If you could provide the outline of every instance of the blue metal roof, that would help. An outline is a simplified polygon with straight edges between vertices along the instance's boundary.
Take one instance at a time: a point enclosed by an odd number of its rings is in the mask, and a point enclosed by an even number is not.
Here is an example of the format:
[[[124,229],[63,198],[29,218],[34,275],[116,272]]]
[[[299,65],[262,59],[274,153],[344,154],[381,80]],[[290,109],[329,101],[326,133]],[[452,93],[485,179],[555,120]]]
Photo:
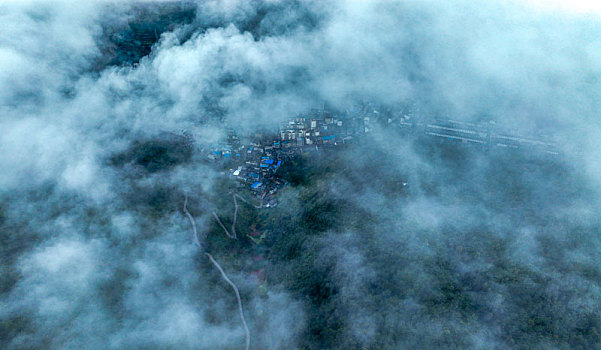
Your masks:
[[[256,182],[252,184],[251,187],[252,189],[253,187],[253,189],[258,187],[262,184],[260,182]]]

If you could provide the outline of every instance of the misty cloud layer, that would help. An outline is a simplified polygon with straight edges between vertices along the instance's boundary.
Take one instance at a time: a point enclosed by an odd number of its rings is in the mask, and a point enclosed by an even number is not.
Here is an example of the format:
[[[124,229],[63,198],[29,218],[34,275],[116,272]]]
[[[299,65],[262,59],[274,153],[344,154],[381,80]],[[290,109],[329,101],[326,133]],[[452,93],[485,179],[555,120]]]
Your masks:
[[[9,1],[0,4],[0,200],[1,267],[0,347],[8,349],[242,349],[244,338],[233,293],[203,254],[210,250],[241,289],[255,349],[594,349],[601,345],[601,279],[600,202],[601,18],[541,11],[516,2],[480,1],[300,1],[199,1],[193,22],[168,29],[139,64],[107,65],[110,49],[106,33],[124,27],[134,16],[135,3]],[[482,152],[462,146],[435,145],[378,127],[364,142],[332,155],[306,160],[307,177],[281,191],[280,205],[264,214],[274,227],[267,239],[268,297],[261,296],[255,279],[244,271],[244,245],[227,241],[212,217],[212,210],[232,211],[231,196],[223,188],[220,172],[206,163],[201,151],[221,141],[231,127],[242,135],[272,127],[315,106],[347,111],[364,101],[396,112],[409,106],[421,116],[490,123],[519,135],[551,135],[561,152],[556,158],[520,152]],[[178,151],[164,170],[138,160],[137,148],[174,144]],[[182,211],[185,194],[203,239],[201,249],[194,245],[190,224]],[[407,190],[394,188],[401,180],[409,183]]]

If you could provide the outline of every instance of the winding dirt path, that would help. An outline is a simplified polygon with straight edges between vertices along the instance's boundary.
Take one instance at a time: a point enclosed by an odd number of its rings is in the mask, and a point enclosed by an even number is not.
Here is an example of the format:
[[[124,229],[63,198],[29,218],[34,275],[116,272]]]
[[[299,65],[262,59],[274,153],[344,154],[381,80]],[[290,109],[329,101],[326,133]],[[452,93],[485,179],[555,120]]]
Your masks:
[[[210,253],[204,253],[216,267],[220,272],[224,280],[231,286],[235,293],[237,299],[239,312],[241,320],[243,324],[245,330],[246,340],[245,350],[248,350],[250,345],[250,333],[245,319],[243,310],[242,303],[239,291],[237,287],[227,276],[224,271],[218,263]]]

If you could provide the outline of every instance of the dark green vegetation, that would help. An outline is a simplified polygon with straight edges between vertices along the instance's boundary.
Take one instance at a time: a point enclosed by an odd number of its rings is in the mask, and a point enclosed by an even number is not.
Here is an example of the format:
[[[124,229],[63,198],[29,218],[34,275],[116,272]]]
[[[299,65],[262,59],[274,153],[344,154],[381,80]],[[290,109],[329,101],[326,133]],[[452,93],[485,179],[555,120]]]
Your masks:
[[[97,71],[111,65],[130,65],[138,63],[144,57],[151,53],[153,45],[158,43],[162,33],[184,28],[179,39],[182,43],[189,39],[193,31],[201,33],[211,28],[219,28],[224,24],[220,21],[216,22],[212,19],[197,16],[198,9],[193,2],[164,2],[145,4],[133,4],[130,13],[130,18],[126,23],[116,24],[103,28],[103,58],[95,64]],[[242,32],[249,32],[258,40],[265,37],[292,33],[303,28],[310,29],[315,29],[320,20],[316,14],[308,10],[301,2],[293,1],[288,1],[284,3],[273,2],[257,3],[257,11],[251,16],[236,19],[236,26]],[[299,71],[296,76],[303,73]]]
[[[114,156],[110,160],[110,164],[118,167],[131,166],[144,170],[148,173],[153,173],[172,169],[176,166],[188,162],[192,156],[193,149],[190,137],[175,134],[165,133],[154,138],[141,141],[134,141],[127,150]]]
[[[491,348],[535,349],[551,345],[560,349],[589,349],[601,346],[601,323],[595,308],[580,306],[601,283],[599,269],[586,263],[574,264],[569,257],[575,254],[589,254],[585,246],[598,244],[599,222],[585,220],[577,222],[558,214],[570,203],[587,200],[588,192],[576,171],[557,157],[521,152],[491,152],[460,145],[423,144],[415,145],[432,169],[413,159],[401,159],[370,145],[361,145],[331,153],[307,153],[286,164],[280,174],[292,184],[280,193],[280,205],[274,209],[241,211],[240,231],[247,232],[248,223],[257,222],[268,234],[261,248],[266,252],[269,263],[266,274],[270,285],[283,287],[303,303],[306,314],[306,327],[300,343],[302,349],[356,349],[431,348],[462,349],[473,347],[475,336],[486,338]],[[215,224],[209,235],[209,250],[220,252],[232,264],[230,268],[242,268],[239,261],[259,249],[248,241],[229,242]],[[223,212],[232,212],[231,204]]]
[[[237,193],[253,203],[259,201],[227,177],[219,177],[209,191],[189,191],[189,210],[197,217],[210,217],[201,233],[202,247],[196,254],[195,270],[205,278],[199,303],[206,303],[205,321],[215,326],[229,321],[237,312],[231,291],[202,252],[211,252],[229,274],[253,275],[262,269],[266,282],[259,288],[253,284],[239,286],[257,347],[270,315],[262,311],[256,300],[269,300],[271,293],[284,291],[302,305],[303,314],[297,317],[302,326],[298,341],[299,349],[472,349],[476,337],[481,337],[489,349],[547,349],[593,349],[601,346],[601,326],[594,292],[601,283],[601,272],[590,260],[598,256],[600,222],[590,216],[576,217],[564,213],[593,200],[585,180],[561,158],[521,152],[498,152],[451,144],[433,144],[423,140],[401,144],[405,152],[392,152],[366,139],[351,146],[330,151],[307,153],[286,162],[278,174],[290,183],[278,193],[278,207],[258,210],[240,201],[237,220],[237,240],[229,239],[211,215],[213,209],[230,230],[234,212],[233,193]],[[148,181],[151,177],[166,176],[196,161],[194,147],[187,137],[168,134],[133,142],[128,149],[111,157],[108,162],[121,176],[118,209],[135,213],[141,232],[132,240],[112,234],[107,237],[125,257],[145,240],[160,238],[170,217],[183,217],[182,237],[190,237],[190,228],[182,213],[184,190],[168,181]],[[7,196],[0,207],[0,226],[2,234],[2,294],[10,293],[21,276],[15,266],[16,258],[39,243],[40,234],[34,227],[6,218],[13,207]],[[119,318],[128,316],[124,298],[140,274],[127,265],[119,265],[97,290],[107,313]],[[6,339],[35,330],[32,318],[22,313],[3,319],[0,336]],[[88,209],[80,214],[88,218],[81,230],[91,237],[105,231],[111,219],[100,209]],[[41,222],[58,219],[61,213],[78,209],[78,199],[64,199],[37,219]],[[37,206],[56,195],[52,184],[42,192],[25,194]],[[161,283],[166,290],[178,285],[177,275],[168,275]],[[264,235],[258,244],[249,235],[258,232]]]
[[[123,24],[103,28],[104,43],[102,61],[97,63],[97,69],[101,69],[108,65],[129,65],[137,63],[144,57],[150,54],[153,46],[158,42],[162,33],[171,31],[177,27],[191,23],[195,19],[196,13],[195,8],[189,3],[183,6],[176,2],[170,2],[166,1],[158,4],[133,4],[131,19]]]
[[[182,194],[174,185],[160,181],[149,183],[143,180],[148,176],[164,174],[178,166],[189,164],[193,155],[193,145],[189,136],[164,133],[155,137],[135,141],[125,150],[111,157],[107,162],[112,166],[120,170],[122,181],[128,185],[121,188],[121,194],[127,205],[143,212],[148,215],[159,218],[169,214],[181,207]]]
[[[240,290],[253,350],[398,349],[601,349],[601,202],[597,161],[601,91],[598,86],[601,27],[592,17],[528,9],[516,1],[288,1],[179,1],[2,2],[0,41],[0,130],[0,349],[243,349],[244,339],[236,295],[216,267],[220,264]],[[311,117],[345,113],[342,129],[370,131],[365,138],[353,137],[350,145],[285,159],[279,173],[288,185],[277,192],[277,207],[258,209],[242,200],[259,203],[247,187],[228,175],[238,166],[232,153],[227,161],[206,157],[216,142],[235,142],[234,128],[242,143],[304,111]],[[512,135],[549,134],[561,155],[553,157],[525,149],[530,142],[492,136],[494,130]],[[505,149],[454,143],[452,135],[475,135],[474,143],[506,139]],[[190,130],[195,137],[160,134],[160,130]],[[228,238],[223,230],[236,231],[237,239]]]

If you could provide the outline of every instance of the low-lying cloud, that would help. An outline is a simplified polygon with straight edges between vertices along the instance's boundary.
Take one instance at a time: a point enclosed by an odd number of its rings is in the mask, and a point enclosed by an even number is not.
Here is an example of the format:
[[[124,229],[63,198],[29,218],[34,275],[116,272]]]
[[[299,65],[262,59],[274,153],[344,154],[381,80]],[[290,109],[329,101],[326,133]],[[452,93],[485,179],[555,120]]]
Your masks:
[[[388,349],[411,348],[532,349],[596,348],[601,342],[599,243],[599,129],[601,58],[601,23],[597,17],[539,11],[522,3],[489,1],[373,1],[357,2],[207,1],[180,5],[196,13],[189,23],[171,24],[141,61],[111,64],[111,36],[135,20],[138,2],[7,2],[0,4],[0,225],[2,270],[0,343],[7,349],[62,348],[113,349],[195,348],[224,349],[243,348],[244,338],[234,294],[203,254],[209,248],[240,288],[252,336],[251,349]],[[270,128],[315,106],[345,111],[367,102],[396,114],[409,105],[417,117],[495,123],[499,128],[518,135],[552,135],[561,155],[552,158],[526,152],[484,152],[461,146],[436,145],[377,127],[361,144],[347,148],[321,163],[318,155],[310,159],[314,177],[281,190],[280,205],[264,215],[273,222],[263,253],[269,289],[263,291],[245,266],[254,261],[239,241],[227,242],[210,213],[232,206],[218,169],[207,164],[202,152],[223,140],[230,128],[243,135]],[[190,224],[182,210],[185,195],[203,238],[202,248],[195,247]],[[158,165],[143,159],[149,146],[163,157]],[[402,181],[409,183],[404,190],[391,190]]]

